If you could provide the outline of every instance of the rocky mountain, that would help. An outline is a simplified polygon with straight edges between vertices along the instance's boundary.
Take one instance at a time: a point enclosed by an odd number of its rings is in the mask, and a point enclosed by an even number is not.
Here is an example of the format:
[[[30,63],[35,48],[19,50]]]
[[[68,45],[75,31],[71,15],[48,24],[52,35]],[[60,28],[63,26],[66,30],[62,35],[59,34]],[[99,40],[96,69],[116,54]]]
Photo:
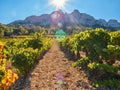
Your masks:
[[[35,16],[35,15],[27,17],[25,20],[18,20],[11,23],[8,25],[13,25],[17,26],[18,25],[29,26],[33,25],[45,27],[50,27],[57,26],[61,25],[62,27],[71,26],[81,26],[94,28],[99,27],[111,29],[115,30],[116,29],[120,29],[120,22],[116,21],[118,20],[114,20],[112,19],[108,21],[108,22],[103,19],[96,20],[94,17],[89,15],[85,13],[81,13],[77,10],[75,10],[71,13],[66,13],[65,11],[65,13],[61,10],[57,10],[59,11],[55,11],[50,14],[44,14],[40,16]]]

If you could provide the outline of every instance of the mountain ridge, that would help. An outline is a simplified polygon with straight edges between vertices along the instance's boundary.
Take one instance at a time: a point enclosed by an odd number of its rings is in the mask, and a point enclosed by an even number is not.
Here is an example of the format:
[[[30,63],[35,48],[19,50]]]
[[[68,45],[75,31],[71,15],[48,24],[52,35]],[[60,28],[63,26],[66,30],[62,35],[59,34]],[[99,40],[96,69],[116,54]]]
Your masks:
[[[88,14],[84,13],[80,13],[76,8],[73,12],[69,13],[65,12],[65,13],[61,10],[59,10],[55,11],[50,14],[43,14],[39,16],[34,15],[26,17],[24,20],[19,20],[12,22],[9,24],[7,25],[12,25],[19,26],[17,25],[29,26],[33,25],[37,26],[48,27],[54,27],[58,26],[58,23],[61,23],[63,27],[70,26],[79,26],[90,27],[95,28],[99,27],[104,28],[116,30],[116,29],[120,29],[120,22],[118,22],[118,21],[114,19],[109,19],[111,20],[107,21],[103,19],[96,19],[92,16]]]

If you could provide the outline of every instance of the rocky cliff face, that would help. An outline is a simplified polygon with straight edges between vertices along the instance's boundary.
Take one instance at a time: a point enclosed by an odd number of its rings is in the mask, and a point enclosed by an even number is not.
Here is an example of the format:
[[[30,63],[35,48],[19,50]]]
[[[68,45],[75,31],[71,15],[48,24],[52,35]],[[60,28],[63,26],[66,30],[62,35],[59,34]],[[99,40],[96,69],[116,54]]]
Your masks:
[[[94,17],[89,15],[85,13],[81,13],[77,10],[75,10],[71,13],[65,13],[61,10],[57,10],[59,11],[55,11],[50,14],[44,14],[40,16],[30,16],[25,19],[26,20],[21,20],[15,21],[9,24],[15,25],[16,26],[20,24],[21,25],[26,26],[37,25],[41,26],[46,27],[58,26],[58,23],[61,23],[64,27],[69,26],[77,26],[92,27],[100,27],[109,28],[116,29],[120,29],[120,23],[116,20],[114,20],[112,19],[107,22],[103,19],[96,20]]]
[[[120,27],[120,23],[116,20],[112,20],[112,19],[108,21],[108,26],[113,27],[115,28]]]

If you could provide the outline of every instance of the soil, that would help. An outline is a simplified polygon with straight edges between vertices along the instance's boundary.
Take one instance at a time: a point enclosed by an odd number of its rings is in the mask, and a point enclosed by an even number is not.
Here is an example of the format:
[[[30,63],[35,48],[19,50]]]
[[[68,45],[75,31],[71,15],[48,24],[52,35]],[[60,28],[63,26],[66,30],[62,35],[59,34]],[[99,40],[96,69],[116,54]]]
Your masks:
[[[23,85],[19,85],[19,87],[22,87],[22,90],[94,90],[96,89],[92,86],[91,86],[89,81],[85,73],[77,67],[73,67],[72,65],[73,61],[68,59],[65,55],[61,50],[59,47],[58,43],[55,41],[53,44],[53,45],[49,51],[43,56],[43,59],[39,60],[39,62],[34,69],[28,76],[26,80]],[[57,81],[57,80],[61,75],[62,77],[62,83],[60,88],[58,84]],[[19,89],[15,89],[13,90],[17,90]]]

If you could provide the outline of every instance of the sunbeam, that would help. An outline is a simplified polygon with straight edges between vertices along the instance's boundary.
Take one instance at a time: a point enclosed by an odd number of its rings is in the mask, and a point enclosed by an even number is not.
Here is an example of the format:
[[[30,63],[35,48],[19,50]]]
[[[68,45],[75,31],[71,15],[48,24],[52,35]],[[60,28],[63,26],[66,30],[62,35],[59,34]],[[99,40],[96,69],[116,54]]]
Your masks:
[[[68,0],[51,0],[51,5],[55,6],[56,9],[60,9],[64,8]]]

